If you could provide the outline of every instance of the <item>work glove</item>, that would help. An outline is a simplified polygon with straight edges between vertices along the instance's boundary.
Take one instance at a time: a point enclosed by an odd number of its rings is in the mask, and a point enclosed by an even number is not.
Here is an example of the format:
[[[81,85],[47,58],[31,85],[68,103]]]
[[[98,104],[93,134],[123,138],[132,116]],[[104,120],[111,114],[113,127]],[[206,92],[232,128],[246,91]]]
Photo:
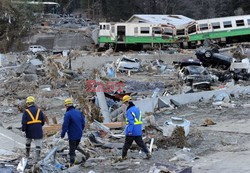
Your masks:
[[[129,131],[128,136],[132,136],[132,133],[130,132]]]

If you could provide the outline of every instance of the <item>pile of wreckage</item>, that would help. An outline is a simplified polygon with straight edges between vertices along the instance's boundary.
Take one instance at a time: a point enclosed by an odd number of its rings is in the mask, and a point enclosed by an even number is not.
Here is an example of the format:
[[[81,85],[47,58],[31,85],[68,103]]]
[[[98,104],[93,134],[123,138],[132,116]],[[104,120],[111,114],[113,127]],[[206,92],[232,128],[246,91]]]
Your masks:
[[[250,50],[244,44],[239,47],[218,50],[200,48],[196,53],[197,59],[188,58],[170,65],[159,59],[150,61],[133,58],[124,55],[116,61],[108,62],[99,70],[94,70],[88,73],[82,69],[71,70],[71,61],[75,56],[80,56],[79,52],[70,52],[66,61],[61,64],[58,60],[63,56],[46,52],[39,54],[0,54],[0,65],[1,85],[0,96],[2,109],[1,114],[0,136],[14,142],[17,149],[11,148],[11,153],[6,146],[0,153],[0,171],[19,172],[25,172],[25,170],[38,171],[45,173],[54,172],[80,172],[83,168],[92,173],[97,165],[110,165],[110,171],[117,170],[134,169],[139,172],[149,171],[150,173],[165,172],[191,173],[192,166],[182,166],[171,163],[180,160],[191,162],[197,158],[187,147],[187,138],[190,133],[191,122],[183,117],[173,116],[161,124],[156,121],[156,115],[180,108],[186,104],[199,102],[214,99],[213,105],[219,108],[234,106],[229,100],[231,95],[237,96],[241,94],[249,93],[250,88],[233,84],[229,82],[222,87],[220,81],[239,80],[247,80],[250,70],[248,57]],[[155,163],[151,168],[146,161],[145,168],[137,166],[143,163],[140,152],[136,146],[132,146],[131,152],[132,158],[123,163],[117,162],[117,158],[121,155],[124,140],[125,114],[126,109],[120,99],[127,94],[131,96],[144,115],[143,126],[145,136],[144,140],[152,153],[160,149],[166,149],[171,146],[181,148],[168,163]],[[25,99],[29,94],[37,98],[37,103],[48,117],[44,130],[44,137],[42,153],[42,160],[33,166],[33,161],[22,158],[24,151],[24,135],[20,130],[22,113]],[[68,149],[67,141],[59,142],[61,126],[65,109],[63,109],[63,99],[73,97],[76,103],[76,107],[82,111],[86,117],[87,123],[87,128],[77,152],[77,164],[69,169],[65,167],[68,160]],[[148,76],[147,83],[143,83],[144,87],[150,87],[139,93],[142,87],[125,82],[131,78],[140,79],[142,75]],[[104,83],[112,80],[115,84],[123,82],[123,87],[116,86],[108,91]],[[155,78],[161,78],[161,85],[150,86]],[[87,92],[89,85],[88,80],[94,81],[91,86],[96,90],[92,92]],[[234,57],[221,52],[229,50],[234,50]],[[14,120],[9,115],[18,115]],[[53,119],[53,123],[49,123],[49,119]],[[208,87],[210,91],[205,91]]]
[[[110,164],[120,170],[128,168],[129,165],[133,164],[132,162],[125,166],[120,163],[117,163],[117,159],[120,155],[124,140],[124,136],[123,132],[125,125],[125,108],[121,102],[121,98],[126,94],[133,96],[132,92],[126,92],[126,87],[120,92],[109,93],[100,91],[95,93],[93,92],[88,93],[83,90],[87,89],[87,82],[85,78],[102,81],[95,76],[102,76],[100,72],[94,70],[91,74],[86,74],[80,70],[70,70],[70,61],[68,58],[63,64],[55,60],[62,56],[50,54],[46,52],[34,54],[25,52],[24,54],[1,54],[1,98],[3,111],[0,113],[5,117],[13,114],[18,115],[18,119],[6,118],[2,120],[0,136],[2,134],[4,139],[8,134],[7,139],[16,144],[11,153],[8,150],[10,146],[6,146],[1,155],[0,160],[1,164],[0,171],[7,171],[12,172],[15,170],[22,172],[29,170],[33,172],[39,171],[44,173],[49,172],[79,172],[81,167],[92,168],[99,163]],[[29,95],[33,95],[37,99],[37,103],[47,116],[46,124],[43,129],[45,138],[43,142],[42,159],[38,164],[34,164],[32,160],[23,158],[24,152],[24,134],[20,131],[21,127],[21,119],[25,104],[25,99]],[[67,143],[58,143],[59,135],[61,128],[62,116],[64,113],[63,100],[68,97],[73,97],[76,102],[76,107],[83,111],[86,116],[88,129],[84,136],[77,153],[77,165],[68,169],[64,166],[67,162],[69,149]],[[173,140],[172,133],[178,135],[184,140],[185,136],[188,134],[190,123],[177,117],[170,120],[165,126],[171,126],[172,134],[169,129],[162,139],[148,135],[146,140],[149,146],[151,152],[159,147],[161,142]],[[139,71],[140,68],[145,68],[145,64],[142,65],[139,60],[123,57],[115,63],[111,63],[108,73],[110,77],[114,77],[112,73],[119,73],[123,74],[124,71]],[[146,125],[145,126],[149,134],[153,129],[157,131],[157,134],[163,134],[163,129],[159,128],[154,119],[154,115],[150,114],[145,118]],[[167,65],[164,65],[163,61],[158,60],[150,62],[147,66],[148,70],[152,70],[156,73],[163,73],[167,71]],[[188,169],[171,165],[165,165],[165,169],[174,170],[183,170]],[[177,127],[176,123],[185,127],[177,131],[173,127]],[[159,165],[155,165],[151,171],[158,170]],[[137,155],[137,148],[132,147],[133,153]],[[155,91],[152,99],[157,99],[157,91]],[[176,106],[177,102],[173,101],[170,105]],[[7,130],[9,132],[3,135],[3,130]],[[53,119],[53,123],[49,123],[49,119]],[[69,58],[77,55],[72,53]],[[169,142],[169,145],[175,145],[174,143]],[[167,104],[163,100],[161,104]],[[113,67],[115,70],[110,72]],[[106,79],[101,77],[104,81]]]
[[[228,82],[232,80],[236,81],[243,80],[249,80],[250,74],[250,65],[249,61],[250,53],[250,45],[246,43],[235,46],[227,48],[220,49],[214,48],[202,47],[196,50],[196,54],[197,59],[192,58],[188,58],[184,59],[180,62],[174,62],[175,66],[179,69],[178,73],[178,77],[184,85],[190,86],[188,92],[193,92],[193,88],[200,88],[203,90],[208,89],[206,90],[211,90],[211,86],[218,86],[219,82]]]
[[[43,26],[48,27],[48,26],[56,28],[66,28],[79,29],[83,27],[88,27],[92,29],[94,29],[99,26],[98,25],[97,23],[89,19],[80,17],[81,16],[65,15],[47,14],[46,14],[42,16],[40,25]]]
[[[220,49],[212,48],[214,49],[207,49],[202,48],[198,50],[197,50],[196,54],[197,58],[201,61],[205,68],[206,67],[210,67],[213,69],[217,69],[221,72],[217,71],[216,75],[218,75],[220,81],[227,81],[231,79],[233,79],[237,81],[240,80],[248,80],[250,76],[249,77],[250,68],[249,63],[250,51],[250,47],[249,43],[242,43],[242,44],[226,48]]]

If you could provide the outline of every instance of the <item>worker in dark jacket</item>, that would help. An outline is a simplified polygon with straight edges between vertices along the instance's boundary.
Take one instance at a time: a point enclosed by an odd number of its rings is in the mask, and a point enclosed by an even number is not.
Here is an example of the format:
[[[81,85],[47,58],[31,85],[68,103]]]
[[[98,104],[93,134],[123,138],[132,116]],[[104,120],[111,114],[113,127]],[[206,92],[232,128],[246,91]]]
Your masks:
[[[146,154],[146,158],[148,159],[150,158],[150,154],[147,147],[143,141],[142,138],[142,115],[139,109],[139,108],[136,107],[131,100],[131,98],[129,95],[125,95],[122,100],[125,105],[127,106],[126,115],[126,124],[125,135],[126,135],[125,139],[125,143],[123,147],[121,160],[122,160],[126,159],[128,150],[131,146],[133,142],[134,140],[138,146],[141,147]]]
[[[80,142],[83,132],[85,125],[85,119],[83,115],[80,111],[74,108],[72,99],[69,98],[64,101],[64,102],[65,107],[67,108],[66,112],[64,116],[64,121],[62,127],[61,138],[65,138],[64,137],[67,131],[69,141],[69,145],[70,149],[69,153],[70,157],[70,165],[68,166],[71,166],[75,164],[75,155],[76,157],[75,151],[77,148]]]
[[[33,139],[36,146],[36,154],[35,161],[38,162],[40,158],[40,153],[41,151],[43,134],[42,127],[44,124],[45,120],[43,112],[38,108],[35,105],[35,99],[33,96],[29,96],[26,100],[26,104],[27,108],[23,114],[22,119],[22,132],[23,130],[26,134],[26,139],[27,137],[26,144],[26,157],[28,158],[30,155],[31,143]]]

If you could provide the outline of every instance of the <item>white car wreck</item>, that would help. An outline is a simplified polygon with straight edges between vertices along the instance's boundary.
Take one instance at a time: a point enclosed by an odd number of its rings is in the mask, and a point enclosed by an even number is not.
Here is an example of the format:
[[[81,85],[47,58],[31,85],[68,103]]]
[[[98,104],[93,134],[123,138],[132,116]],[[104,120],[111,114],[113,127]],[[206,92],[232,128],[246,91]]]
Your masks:
[[[43,52],[47,50],[46,48],[40,45],[32,45],[29,47],[29,51],[33,52],[31,53]]]
[[[135,58],[132,59],[125,56],[123,56],[122,59],[118,59],[116,63],[117,70],[120,71],[139,71],[140,67],[140,63],[139,59]]]

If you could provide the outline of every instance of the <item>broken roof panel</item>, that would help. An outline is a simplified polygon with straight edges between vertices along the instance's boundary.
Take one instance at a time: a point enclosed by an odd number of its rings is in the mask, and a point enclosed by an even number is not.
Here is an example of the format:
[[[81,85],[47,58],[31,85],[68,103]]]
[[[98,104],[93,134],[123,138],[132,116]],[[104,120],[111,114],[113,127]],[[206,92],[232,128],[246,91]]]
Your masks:
[[[195,22],[195,20],[182,15],[134,15],[126,22],[131,23],[132,23],[136,21],[135,18],[139,19],[138,23],[141,22],[156,24],[169,24],[177,26],[188,25],[194,22]]]

